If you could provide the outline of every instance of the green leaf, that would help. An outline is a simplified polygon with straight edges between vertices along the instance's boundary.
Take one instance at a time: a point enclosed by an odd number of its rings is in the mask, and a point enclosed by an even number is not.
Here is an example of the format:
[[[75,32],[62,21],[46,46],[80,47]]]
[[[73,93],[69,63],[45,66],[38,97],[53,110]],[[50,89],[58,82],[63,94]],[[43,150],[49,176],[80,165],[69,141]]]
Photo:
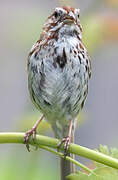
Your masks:
[[[109,155],[110,154],[109,151],[108,147],[105,145],[104,146],[100,144],[99,147],[99,152],[100,152],[104,154]]]
[[[69,180],[88,180],[87,177],[88,179],[88,175],[84,173],[83,174],[80,170],[78,173],[72,174],[69,175],[69,177],[68,175],[66,179]]]
[[[112,157],[118,159],[118,149],[116,148],[111,148],[110,151]]]
[[[118,180],[118,175],[117,171],[112,168],[108,167],[104,167],[100,168],[97,168],[92,171],[96,174],[90,174],[88,175],[79,171],[78,173],[74,174],[70,174],[67,178],[67,180]]]
[[[103,164],[99,163],[98,163],[94,161],[93,163],[96,165],[96,168],[93,169],[93,173],[85,174],[84,172],[80,171],[78,171],[78,172],[74,174],[70,174],[67,178],[67,180],[118,180],[118,170],[115,169],[107,166]],[[109,150],[107,146],[100,145],[98,150],[95,150],[100,152],[102,153],[113,157],[118,159],[118,149],[116,148],[112,148]]]

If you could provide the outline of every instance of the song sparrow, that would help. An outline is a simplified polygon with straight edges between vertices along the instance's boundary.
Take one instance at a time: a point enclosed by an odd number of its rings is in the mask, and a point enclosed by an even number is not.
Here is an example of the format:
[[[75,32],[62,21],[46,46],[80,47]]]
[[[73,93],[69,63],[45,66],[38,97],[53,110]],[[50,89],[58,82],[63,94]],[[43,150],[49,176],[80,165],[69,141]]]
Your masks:
[[[64,149],[66,154],[67,152],[71,136],[71,130],[75,122],[76,117],[80,110],[83,106],[88,92],[88,81],[90,77],[91,73],[90,62],[86,49],[82,42],[82,29],[79,18],[80,10],[75,8],[67,7],[57,7],[54,11],[48,18],[45,24],[44,23],[43,31],[40,38],[33,46],[29,54],[28,59],[28,82],[29,90],[32,101],[38,109],[42,112],[43,116],[35,125],[31,130],[27,132],[24,138],[25,142],[28,148],[28,140],[31,135],[35,136],[36,130],[39,123],[44,117],[51,125],[56,137],[62,139],[60,144],[64,143]],[[64,165],[67,166],[67,164]],[[67,174],[67,172],[64,173]]]

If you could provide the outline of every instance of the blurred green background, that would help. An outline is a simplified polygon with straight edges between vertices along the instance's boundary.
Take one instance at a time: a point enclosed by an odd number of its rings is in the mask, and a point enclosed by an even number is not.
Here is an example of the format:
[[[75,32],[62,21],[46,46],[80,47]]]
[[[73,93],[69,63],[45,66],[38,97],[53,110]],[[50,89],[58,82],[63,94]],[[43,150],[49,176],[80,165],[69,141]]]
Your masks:
[[[81,125],[76,127],[75,139],[76,143],[91,148],[97,148],[99,144],[105,144],[118,147],[118,69],[118,0],[69,0],[51,0],[53,1],[45,0],[32,0],[28,1],[24,0],[19,1],[11,0],[12,1],[4,0],[6,1],[0,0],[0,126],[0,132],[17,131],[25,131],[31,128],[40,115],[30,101],[27,85],[27,80],[26,61],[28,53],[34,42],[39,39],[42,26],[47,18],[56,6],[69,5],[75,7],[80,8],[81,15],[80,17],[83,28],[83,39],[86,46],[91,57],[92,65],[92,77],[90,83],[88,96],[85,107],[81,113],[79,120],[81,120]],[[36,151],[31,146],[31,151],[29,154],[24,145],[14,145],[0,145],[0,180],[10,180],[8,179],[17,180],[40,180],[59,180],[59,165],[58,158],[51,154],[40,149]],[[39,129],[40,133],[46,135],[53,136],[50,126],[45,122],[42,123]],[[88,161],[80,158],[78,159],[82,162],[88,163]]]

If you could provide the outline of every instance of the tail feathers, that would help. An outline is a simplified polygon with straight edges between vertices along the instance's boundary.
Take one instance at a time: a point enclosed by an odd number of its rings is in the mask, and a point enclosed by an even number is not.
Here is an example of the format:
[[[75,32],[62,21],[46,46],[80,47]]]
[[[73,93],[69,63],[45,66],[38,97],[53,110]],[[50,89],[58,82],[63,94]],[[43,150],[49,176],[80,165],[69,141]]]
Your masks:
[[[60,161],[61,161],[60,164],[61,178],[61,180],[66,180],[66,176],[70,174],[71,172],[71,163],[70,162],[65,159],[67,158],[61,158]],[[68,153],[67,156],[70,156],[70,153]]]
[[[70,162],[66,160],[66,156],[65,158],[61,158],[60,161],[60,168],[61,174],[60,172],[61,176],[61,180],[66,180],[66,176],[70,174],[72,171],[71,172],[72,167],[72,163],[70,163]],[[69,124],[65,126],[67,127],[64,126],[63,125],[61,129],[56,126],[57,125],[53,126],[52,127],[55,134],[55,137],[61,140],[63,138],[67,136],[68,135],[69,125]],[[67,153],[67,156],[70,156],[70,153]]]

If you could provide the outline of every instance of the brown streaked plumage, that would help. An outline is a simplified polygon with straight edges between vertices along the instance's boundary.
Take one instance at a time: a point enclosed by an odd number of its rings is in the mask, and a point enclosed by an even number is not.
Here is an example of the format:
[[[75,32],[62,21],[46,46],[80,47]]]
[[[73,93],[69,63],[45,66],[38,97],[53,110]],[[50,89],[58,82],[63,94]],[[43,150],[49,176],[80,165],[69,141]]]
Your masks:
[[[42,113],[45,118],[51,125],[54,132],[56,138],[62,139],[59,145],[64,144],[64,154],[69,156],[68,150],[73,128],[76,120],[76,116],[83,107],[88,91],[88,83],[91,73],[90,61],[85,47],[84,46],[82,40],[82,29],[79,18],[79,9],[64,6],[64,7],[55,8],[55,11],[48,18],[45,24],[44,23],[43,31],[40,38],[33,46],[29,54],[28,59],[28,85],[30,94],[32,101],[35,105]],[[71,171],[70,163],[63,159],[61,165],[61,179],[65,180],[65,176],[69,174]],[[24,139],[26,144],[28,149],[28,142],[29,138],[33,133],[33,138],[34,136],[38,125],[42,119],[37,121],[37,122],[33,129],[27,132]]]

